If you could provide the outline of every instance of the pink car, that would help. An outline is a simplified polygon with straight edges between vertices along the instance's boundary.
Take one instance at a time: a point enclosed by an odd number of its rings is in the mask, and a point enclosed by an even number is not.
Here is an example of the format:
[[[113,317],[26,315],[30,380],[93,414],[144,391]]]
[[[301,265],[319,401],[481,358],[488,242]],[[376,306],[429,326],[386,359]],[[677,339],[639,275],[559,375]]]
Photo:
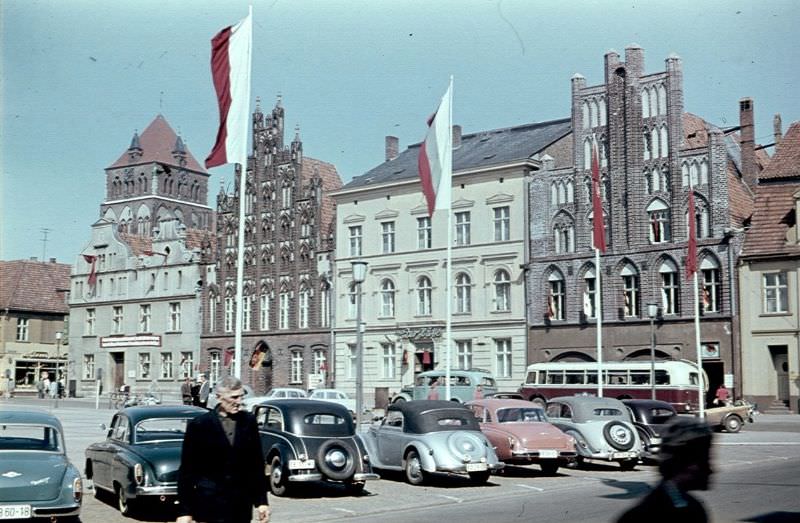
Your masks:
[[[512,464],[528,464],[537,463],[545,474],[554,475],[560,467],[577,457],[574,439],[549,423],[542,408],[528,401],[512,399],[481,399],[465,403],[475,414],[480,423],[481,430],[495,448],[499,460]]]

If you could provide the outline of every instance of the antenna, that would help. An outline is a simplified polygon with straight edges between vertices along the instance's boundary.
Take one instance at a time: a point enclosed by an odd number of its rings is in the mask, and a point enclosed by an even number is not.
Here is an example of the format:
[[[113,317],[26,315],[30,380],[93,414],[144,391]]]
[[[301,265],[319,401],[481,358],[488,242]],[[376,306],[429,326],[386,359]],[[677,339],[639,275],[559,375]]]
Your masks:
[[[43,227],[41,227],[39,231],[43,234],[43,238],[41,240],[43,244],[42,258],[41,259],[43,262],[46,261],[46,249],[48,238],[47,240],[48,233],[52,231],[52,229]]]

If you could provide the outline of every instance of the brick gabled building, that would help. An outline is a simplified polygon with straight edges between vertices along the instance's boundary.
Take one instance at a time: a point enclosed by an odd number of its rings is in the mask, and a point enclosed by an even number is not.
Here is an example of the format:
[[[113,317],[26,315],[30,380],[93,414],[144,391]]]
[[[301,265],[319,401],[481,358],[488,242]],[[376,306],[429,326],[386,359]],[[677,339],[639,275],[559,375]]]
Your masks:
[[[253,116],[253,149],[247,165],[246,223],[245,227],[243,329],[241,378],[258,392],[263,392],[274,386],[316,387],[327,380],[327,362],[330,358],[331,277],[330,268],[333,247],[334,205],[327,193],[342,187],[335,165],[304,156],[299,130],[290,144],[284,142],[284,109],[279,100],[270,114],[264,115],[258,103]],[[233,368],[239,201],[239,180],[237,174],[232,193],[220,192],[217,198],[217,245],[215,267],[209,267],[204,301],[203,367],[209,370],[212,383]]]
[[[734,376],[737,364],[735,333],[737,329],[734,268],[741,237],[737,232],[752,211],[752,191],[759,165],[754,146],[751,102],[741,104],[742,138],[684,111],[682,61],[675,55],[666,58],[663,71],[646,73],[643,50],[634,44],[625,50],[624,62],[614,50],[605,55],[603,84],[589,85],[580,74],[572,78],[572,153],[570,163],[545,163],[546,170],[533,177],[530,189],[530,263],[527,277],[529,306],[529,362],[596,360],[594,294],[596,269],[592,245],[591,140],[598,140],[608,251],[601,257],[603,361],[650,359],[650,334],[647,303],[658,304],[656,358],[696,360],[693,323],[693,290],[685,275],[687,244],[687,199],[691,177],[697,207],[698,255],[701,296],[705,296],[701,324],[704,364],[713,391],[726,375]],[[740,383],[734,383],[737,395],[741,393]]]

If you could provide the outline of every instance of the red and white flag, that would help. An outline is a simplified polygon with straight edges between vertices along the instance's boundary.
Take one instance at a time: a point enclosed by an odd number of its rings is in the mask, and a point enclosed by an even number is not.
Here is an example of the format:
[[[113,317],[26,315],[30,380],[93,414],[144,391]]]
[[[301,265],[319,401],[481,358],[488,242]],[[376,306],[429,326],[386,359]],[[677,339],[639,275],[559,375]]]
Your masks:
[[[212,40],[211,70],[219,107],[219,115],[220,123],[214,147],[205,161],[206,169],[228,163],[238,163],[245,168],[247,160],[247,141],[249,125],[249,107],[252,45],[252,10],[248,16],[235,25],[222,29]]]
[[[451,128],[452,112],[452,78],[450,84],[442,99],[437,110],[428,121],[429,128],[424,141],[422,142],[418,159],[418,166],[423,192],[426,198],[429,216],[432,216],[435,209],[448,210],[451,205],[452,163],[452,132]]]
[[[96,269],[97,255],[90,255],[84,254],[83,257],[86,262],[91,264],[90,273],[87,282],[90,287],[94,287],[96,283],[97,279]]]
[[[598,149],[596,139],[593,142],[591,167],[592,173],[592,201],[593,223],[593,246],[602,253],[606,252],[605,229],[604,217],[601,199],[601,179],[599,169]]]
[[[688,247],[687,258],[685,266],[686,270],[686,277],[690,279],[697,270],[697,249],[696,226],[696,214],[693,190],[690,186],[689,195],[687,216],[688,224]]]

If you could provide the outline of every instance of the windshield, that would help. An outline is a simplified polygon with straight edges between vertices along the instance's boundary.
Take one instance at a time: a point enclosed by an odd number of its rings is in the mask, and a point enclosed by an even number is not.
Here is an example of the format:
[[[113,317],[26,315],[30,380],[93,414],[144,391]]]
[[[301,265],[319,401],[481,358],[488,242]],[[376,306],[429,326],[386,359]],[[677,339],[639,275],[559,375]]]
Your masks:
[[[0,450],[30,450],[59,452],[63,451],[62,441],[58,432],[54,427],[45,425],[5,424],[0,426]]]
[[[540,408],[535,408],[508,408],[498,409],[496,414],[498,422],[502,423],[523,422],[543,422],[547,421],[544,411]]]
[[[136,424],[135,433],[135,443],[147,443],[169,441],[182,441],[184,436],[187,424],[190,418],[153,418],[143,420]]]

